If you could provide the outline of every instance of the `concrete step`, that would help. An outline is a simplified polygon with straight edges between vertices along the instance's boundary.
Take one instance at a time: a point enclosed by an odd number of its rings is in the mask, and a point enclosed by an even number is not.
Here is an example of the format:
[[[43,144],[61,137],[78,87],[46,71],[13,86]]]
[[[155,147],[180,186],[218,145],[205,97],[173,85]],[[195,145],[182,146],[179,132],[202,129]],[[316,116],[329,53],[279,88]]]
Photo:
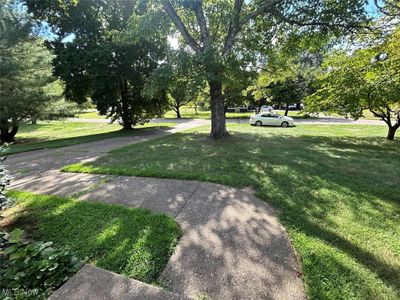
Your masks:
[[[83,268],[55,292],[51,296],[48,300],[59,300],[63,299],[74,300],[101,300],[116,299],[120,300],[145,299],[168,299],[175,300],[184,298],[176,294],[166,291],[162,289],[136,280],[125,277],[109,271],[86,264]]]

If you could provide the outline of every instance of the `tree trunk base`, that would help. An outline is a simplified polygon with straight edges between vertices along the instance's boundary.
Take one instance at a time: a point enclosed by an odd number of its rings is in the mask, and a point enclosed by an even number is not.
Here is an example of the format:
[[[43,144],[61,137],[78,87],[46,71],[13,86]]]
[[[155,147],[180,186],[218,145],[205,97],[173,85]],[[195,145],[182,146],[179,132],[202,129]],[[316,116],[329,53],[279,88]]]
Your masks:
[[[211,129],[210,138],[214,140],[223,138],[228,136],[228,133],[226,129],[225,111],[224,104],[224,98],[222,92],[222,83],[217,81],[209,81],[210,92],[211,102],[211,109],[212,113],[211,118]]]
[[[10,131],[8,125],[3,128],[0,128],[0,139],[1,143],[10,143],[15,142],[15,136],[18,131],[19,126],[14,125],[10,128],[12,129]]]
[[[395,139],[395,136],[397,128],[395,127],[389,127],[388,132],[386,138],[387,140],[391,140],[391,141]]]
[[[229,132],[225,131],[225,133],[216,135],[217,136],[213,135],[212,131],[211,134],[210,132],[209,138],[213,140],[224,139],[230,137],[230,136]]]

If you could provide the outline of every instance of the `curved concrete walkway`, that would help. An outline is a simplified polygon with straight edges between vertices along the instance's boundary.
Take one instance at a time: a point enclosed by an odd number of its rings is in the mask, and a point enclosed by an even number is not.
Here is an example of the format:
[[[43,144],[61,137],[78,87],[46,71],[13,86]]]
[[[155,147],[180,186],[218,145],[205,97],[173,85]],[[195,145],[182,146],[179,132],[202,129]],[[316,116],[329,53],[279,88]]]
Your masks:
[[[251,190],[241,190],[217,184],[182,180],[84,174],[61,173],[57,170],[63,165],[83,161],[92,160],[110,149],[147,139],[158,137],[164,133],[157,132],[143,137],[118,138],[55,149],[30,152],[10,156],[7,161],[8,167],[15,177],[12,188],[40,193],[68,196],[76,196],[87,201],[98,201],[134,207],[142,207],[172,215],[182,227],[183,235],[174,254],[170,259],[160,278],[173,293],[168,294],[149,286],[97,268],[85,267],[54,294],[54,299],[130,299],[159,298],[192,298],[207,297],[211,299],[304,299],[305,296],[296,259],[288,237],[283,227],[278,221],[274,209],[254,196]],[[121,287],[123,287],[125,297],[121,297]],[[101,294],[98,287],[102,287],[105,292]]]

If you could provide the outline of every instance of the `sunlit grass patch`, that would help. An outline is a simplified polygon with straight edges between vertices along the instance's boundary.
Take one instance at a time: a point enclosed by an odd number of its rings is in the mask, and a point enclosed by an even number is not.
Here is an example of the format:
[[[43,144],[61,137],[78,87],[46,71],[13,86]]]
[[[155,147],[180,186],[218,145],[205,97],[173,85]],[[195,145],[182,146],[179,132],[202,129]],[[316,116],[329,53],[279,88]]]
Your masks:
[[[19,226],[26,226],[35,227],[30,231],[34,240],[53,241],[57,247],[66,247],[72,250],[78,258],[85,260],[99,267],[146,282],[153,282],[164,268],[177,243],[181,233],[180,228],[173,218],[162,214],[155,214],[145,209],[129,208],[124,207],[51,196],[38,195],[25,192],[11,191],[10,196],[16,199],[20,207],[13,217],[12,223]]]

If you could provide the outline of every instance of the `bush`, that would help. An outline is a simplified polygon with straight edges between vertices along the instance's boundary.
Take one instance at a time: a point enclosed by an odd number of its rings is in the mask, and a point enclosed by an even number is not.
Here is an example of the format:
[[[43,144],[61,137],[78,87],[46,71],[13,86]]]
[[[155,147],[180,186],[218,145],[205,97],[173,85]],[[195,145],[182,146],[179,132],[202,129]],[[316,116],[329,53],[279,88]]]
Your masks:
[[[13,299],[45,299],[56,289],[62,285],[68,278],[79,270],[81,263],[69,251],[65,250],[56,249],[52,247],[52,242],[28,242],[22,240],[23,229],[15,229],[10,234],[0,231],[0,298]]]
[[[5,191],[6,186],[9,185],[11,177],[8,174],[4,165],[4,161],[6,157],[1,155],[5,150],[1,145],[0,148],[0,211],[5,209],[14,205],[14,201],[6,196]]]

